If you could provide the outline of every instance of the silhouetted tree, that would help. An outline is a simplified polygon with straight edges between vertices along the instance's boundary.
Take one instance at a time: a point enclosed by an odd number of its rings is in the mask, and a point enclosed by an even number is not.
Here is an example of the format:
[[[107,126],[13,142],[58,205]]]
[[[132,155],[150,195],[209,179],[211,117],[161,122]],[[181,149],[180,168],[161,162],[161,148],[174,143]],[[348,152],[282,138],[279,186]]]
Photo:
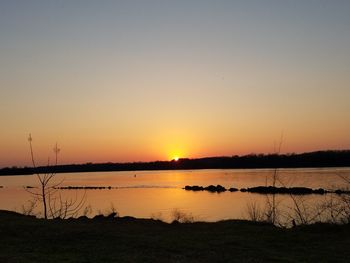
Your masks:
[[[56,142],[53,150],[55,155],[54,160],[54,165],[52,166],[50,162],[50,157],[48,160],[47,167],[49,167],[48,172],[42,174],[37,171],[37,166],[35,161],[32,143],[33,139],[30,133],[28,139],[29,142],[31,159],[34,171],[35,174],[39,182],[38,192],[36,188],[25,188],[25,190],[34,196],[34,200],[37,200],[42,203],[43,214],[45,219],[52,218],[64,218],[76,215],[81,208],[84,204],[85,200],[85,191],[82,198],[78,198],[77,194],[75,198],[67,199],[63,199],[59,191],[59,185],[62,185],[63,180],[57,183],[54,183],[54,178],[56,173],[55,168],[58,162],[58,155],[60,151]]]

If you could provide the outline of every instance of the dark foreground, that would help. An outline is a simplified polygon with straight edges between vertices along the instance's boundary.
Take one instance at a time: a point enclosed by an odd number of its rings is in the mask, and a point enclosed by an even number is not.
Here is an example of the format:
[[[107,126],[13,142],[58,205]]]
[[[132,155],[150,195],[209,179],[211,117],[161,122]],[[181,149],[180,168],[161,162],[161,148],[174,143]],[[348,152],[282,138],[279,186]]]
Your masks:
[[[291,229],[279,229],[270,225],[239,221],[225,221],[214,223],[167,224],[158,221],[128,218],[92,220],[57,220],[45,221],[20,215],[12,212],[0,211],[0,262],[167,262],[332,262],[349,262],[350,254],[350,225],[340,226],[321,224]]]

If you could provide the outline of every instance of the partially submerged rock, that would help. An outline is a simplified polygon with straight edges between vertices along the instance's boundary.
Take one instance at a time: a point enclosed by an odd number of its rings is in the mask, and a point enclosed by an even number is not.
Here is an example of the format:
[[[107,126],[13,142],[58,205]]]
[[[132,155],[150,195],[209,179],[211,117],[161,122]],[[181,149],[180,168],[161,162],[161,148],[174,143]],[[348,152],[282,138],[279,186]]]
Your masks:
[[[304,187],[284,187],[264,186],[258,186],[256,187],[247,188],[243,188],[239,191],[244,192],[246,192],[264,194],[288,194],[299,195],[316,194],[320,194],[322,195],[327,193],[331,193],[333,192],[323,189],[324,188],[315,189]]]
[[[335,191],[333,192],[340,195],[341,194],[350,194],[350,190],[343,190],[339,189]]]
[[[62,186],[60,187],[55,187],[55,189],[68,190],[102,190],[109,189],[107,190],[116,189],[116,187],[108,186]]]
[[[245,192],[263,194],[289,194],[298,195],[317,194],[321,195],[329,193],[342,194],[350,194],[350,190],[334,190],[330,191],[322,188],[314,189],[306,187],[284,187],[264,186],[260,186],[248,188],[243,188],[239,189],[232,187],[228,189],[220,185],[214,186],[215,185],[210,185],[206,187],[196,185],[192,186],[188,185],[184,187],[185,190],[194,191],[208,191],[214,193],[214,192],[219,193],[227,191],[234,192],[238,191]]]
[[[216,192],[218,193],[227,191],[228,190],[224,187],[220,185],[214,186],[215,185],[210,185],[206,187],[198,186],[194,185],[196,186],[185,186],[184,188],[185,190],[196,191],[203,191]]]
[[[258,187],[254,187],[243,189],[240,190],[243,192],[257,193],[266,194],[296,194],[301,195],[306,194],[310,194],[314,193],[314,190],[310,188],[302,187],[294,187],[288,188],[284,187],[264,186],[256,186]],[[320,193],[320,190],[319,192],[316,193]]]
[[[204,189],[204,187],[200,186],[195,186],[197,185],[193,186],[188,186],[188,185],[183,189],[193,191],[203,191]]]

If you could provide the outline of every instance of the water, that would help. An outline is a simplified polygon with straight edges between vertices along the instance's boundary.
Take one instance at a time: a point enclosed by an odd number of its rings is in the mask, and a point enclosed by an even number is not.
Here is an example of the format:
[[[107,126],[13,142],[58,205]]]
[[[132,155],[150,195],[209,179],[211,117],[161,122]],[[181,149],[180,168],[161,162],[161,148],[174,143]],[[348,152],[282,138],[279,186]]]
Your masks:
[[[106,186],[116,187],[116,189],[92,190],[87,190],[85,205],[93,208],[89,216],[110,211],[112,206],[123,216],[132,216],[140,218],[160,218],[166,221],[171,221],[174,210],[179,210],[193,216],[195,220],[210,221],[216,221],[226,219],[240,219],[247,218],[247,206],[255,202],[262,208],[266,202],[266,195],[237,192],[211,193],[203,191],[199,192],[186,191],[182,189],[185,185],[196,185],[205,186],[219,184],[227,188],[233,187],[240,188],[271,184],[271,179],[274,169],[227,169],[225,170],[202,170],[168,171],[106,172],[56,174],[55,182],[63,181],[62,186]],[[314,188],[336,189],[348,187],[339,175],[350,178],[350,168],[305,168],[301,169],[278,169],[279,184],[290,187],[295,186],[302,186]],[[32,196],[24,190],[24,186],[37,186],[37,177],[33,175],[27,176],[0,176],[0,185],[4,187],[0,189],[0,209],[12,210],[21,212],[23,207]],[[303,201],[311,207],[315,207],[327,197],[315,195],[303,196]],[[80,197],[84,195],[84,190],[61,190],[62,198]],[[293,202],[288,195],[281,195],[277,197],[278,204],[285,209],[290,208]]]

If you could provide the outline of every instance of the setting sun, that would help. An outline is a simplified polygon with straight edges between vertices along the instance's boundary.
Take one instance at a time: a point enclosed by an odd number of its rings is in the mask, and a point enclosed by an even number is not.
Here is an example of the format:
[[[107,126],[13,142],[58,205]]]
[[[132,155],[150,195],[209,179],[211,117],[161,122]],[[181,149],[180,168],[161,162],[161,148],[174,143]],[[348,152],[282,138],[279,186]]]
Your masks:
[[[168,155],[168,159],[173,161],[177,161],[185,156],[187,156],[187,151],[183,148],[179,149],[179,148],[178,146],[176,150],[173,150],[169,151]]]

